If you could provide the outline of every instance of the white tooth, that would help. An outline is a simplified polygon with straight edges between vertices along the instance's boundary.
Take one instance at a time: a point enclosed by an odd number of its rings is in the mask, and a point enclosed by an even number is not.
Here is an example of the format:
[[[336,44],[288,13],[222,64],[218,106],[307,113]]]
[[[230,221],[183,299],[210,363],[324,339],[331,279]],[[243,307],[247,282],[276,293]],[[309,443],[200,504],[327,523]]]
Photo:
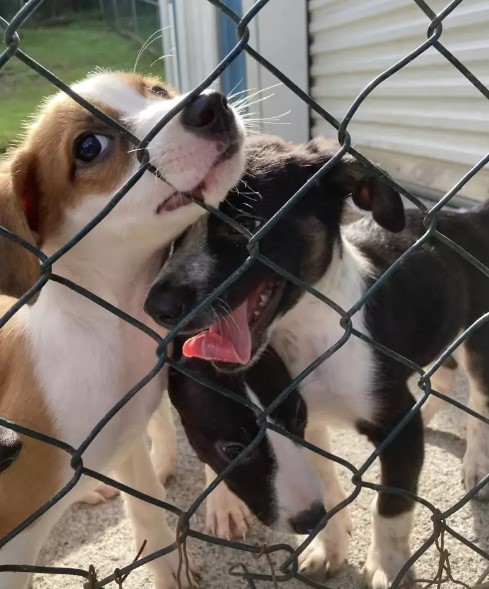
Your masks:
[[[260,314],[261,313],[257,310],[253,312],[255,313],[253,314],[256,319]]]

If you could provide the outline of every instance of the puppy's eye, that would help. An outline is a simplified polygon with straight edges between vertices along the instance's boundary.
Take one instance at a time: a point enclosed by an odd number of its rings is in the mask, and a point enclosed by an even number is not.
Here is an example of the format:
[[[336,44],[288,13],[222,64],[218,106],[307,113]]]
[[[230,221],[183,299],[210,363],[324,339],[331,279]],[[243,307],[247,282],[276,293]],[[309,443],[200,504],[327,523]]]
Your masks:
[[[74,156],[76,160],[84,164],[93,163],[105,153],[110,144],[111,140],[110,138],[104,135],[96,134],[84,134],[75,140],[74,149]]]
[[[258,218],[247,215],[235,217],[235,221],[245,229],[249,231],[252,234],[257,233],[256,232],[263,223],[263,220]],[[222,226],[222,227],[220,232],[222,236],[229,240],[236,241],[242,241],[246,240],[246,235],[230,225],[226,224]]]
[[[157,85],[150,87],[150,91],[154,94],[161,97],[166,98],[169,96],[169,95],[166,89],[161,86]]]
[[[260,218],[247,215],[236,217],[236,221],[243,227],[252,233],[255,233],[258,229],[263,223],[264,221]]]
[[[221,457],[227,462],[231,462],[241,454],[246,447],[246,445],[242,443],[238,442],[217,442],[216,446],[217,450]]]

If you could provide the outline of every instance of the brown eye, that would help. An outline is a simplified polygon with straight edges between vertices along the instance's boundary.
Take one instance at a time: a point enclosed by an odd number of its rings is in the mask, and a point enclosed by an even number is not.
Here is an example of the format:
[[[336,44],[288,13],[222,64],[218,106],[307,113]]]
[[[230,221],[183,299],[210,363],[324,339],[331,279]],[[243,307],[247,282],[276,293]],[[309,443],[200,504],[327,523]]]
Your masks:
[[[110,145],[111,138],[98,134],[92,134],[88,133],[77,138],[74,145],[74,156],[77,161],[84,164],[89,164],[96,161],[98,159],[104,154]]]
[[[150,91],[154,94],[161,97],[167,98],[169,95],[167,91],[161,86],[155,85],[150,88]]]
[[[223,460],[227,462],[230,462],[237,458],[246,448],[245,444],[238,442],[218,442],[216,445],[217,450]],[[245,460],[249,457],[246,457],[242,460]]]
[[[258,218],[250,215],[238,215],[235,219],[240,225],[252,234],[256,233],[256,232],[264,222],[264,220]],[[223,223],[219,233],[224,238],[234,241],[245,241],[246,237],[244,234],[230,225]]]

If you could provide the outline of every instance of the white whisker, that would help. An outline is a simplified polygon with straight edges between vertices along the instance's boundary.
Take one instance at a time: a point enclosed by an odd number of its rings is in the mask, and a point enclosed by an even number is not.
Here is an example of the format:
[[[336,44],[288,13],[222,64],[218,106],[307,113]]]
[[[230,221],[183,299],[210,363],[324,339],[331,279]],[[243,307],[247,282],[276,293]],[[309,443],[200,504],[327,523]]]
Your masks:
[[[237,94],[239,94],[240,93],[232,94],[234,91],[239,85],[243,80],[242,77],[231,90],[227,95],[226,97],[228,101]]]
[[[249,102],[244,105],[241,105],[238,109],[238,113],[240,108],[247,108],[252,105],[262,102],[274,96],[275,94],[273,93],[266,96],[262,97],[259,98],[259,99]]]
[[[157,58],[151,63],[150,67],[153,67],[154,64],[161,60],[165,59],[169,57],[174,57],[175,54],[174,53],[170,53],[161,56]]]
[[[137,55],[134,66],[133,71],[135,74],[140,59],[147,48],[155,41],[162,38],[164,31],[170,28],[169,25],[168,27],[164,27],[157,30],[151,34],[148,38],[143,44]]]
[[[233,316],[232,315],[232,311],[228,304],[223,301],[222,299],[218,298],[214,300],[216,301],[214,302],[219,303],[225,314],[222,317],[227,325],[229,325],[228,322],[229,319],[232,320],[239,333],[240,333],[240,328],[237,322]]]
[[[245,103],[250,100],[255,96],[263,92],[265,92],[272,89],[282,85],[282,83],[278,83],[263,89],[257,90],[248,95],[232,104],[233,108],[238,108],[241,104]]]

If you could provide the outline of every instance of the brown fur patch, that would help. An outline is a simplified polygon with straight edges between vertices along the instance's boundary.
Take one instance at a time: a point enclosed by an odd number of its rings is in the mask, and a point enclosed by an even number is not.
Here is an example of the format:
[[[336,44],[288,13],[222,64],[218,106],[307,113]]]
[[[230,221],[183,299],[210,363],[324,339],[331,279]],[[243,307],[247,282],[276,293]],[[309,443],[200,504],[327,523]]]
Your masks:
[[[23,295],[35,282],[39,277],[39,260],[27,250],[4,236],[0,236],[0,293],[17,298]],[[0,225],[8,229],[35,246],[35,238],[28,226],[19,201],[14,194],[10,175],[5,171],[0,171]]]
[[[70,458],[67,454],[49,445],[26,436],[20,435],[23,445],[19,456],[13,464],[0,475],[0,536],[4,535],[21,523],[61,488],[60,468],[63,464],[67,464]],[[16,314],[0,331],[0,415],[17,423],[48,435],[56,437],[56,432],[47,408],[43,400],[33,373],[28,341],[22,331],[21,318]],[[4,314],[16,300],[2,295],[0,299],[0,316]]]
[[[122,136],[67,96],[57,95],[42,108],[38,117],[29,128],[22,146],[11,154],[11,168],[15,192],[26,210],[30,227],[39,234],[41,246],[47,237],[57,233],[66,209],[75,205],[91,195],[111,195],[119,188],[127,173],[133,146]],[[84,165],[76,161],[73,151],[76,141],[82,134],[102,134],[112,139],[112,143],[105,154],[92,164]],[[156,78],[143,77],[135,74],[116,73],[144,96],[158,100],[171,98],[176,95],[175,91]],[[121,113],[92,99],[91,103],[115,120],[120,121]],[[157,88],[161,91],[158,95],[153,88]]]
[[[31,130],[23,147],[15,153],[11,164],[15,191],[26,207],[30,227],[39,233],[41,244],[50,236],[58,232],[66,208],[74,206],[90,195],[109,195],[119,187],[127,172],[130,157],[128,141],[112,130],[69,98],[55,102],[45,109],[40,119]],[[85,133],[105,135],[113,138],[113,143],[99,161],[86,166],[77,164],[73,153],[75,141]],[[114,119],[119,119],[119,113],[98,104],[103,111]]]

